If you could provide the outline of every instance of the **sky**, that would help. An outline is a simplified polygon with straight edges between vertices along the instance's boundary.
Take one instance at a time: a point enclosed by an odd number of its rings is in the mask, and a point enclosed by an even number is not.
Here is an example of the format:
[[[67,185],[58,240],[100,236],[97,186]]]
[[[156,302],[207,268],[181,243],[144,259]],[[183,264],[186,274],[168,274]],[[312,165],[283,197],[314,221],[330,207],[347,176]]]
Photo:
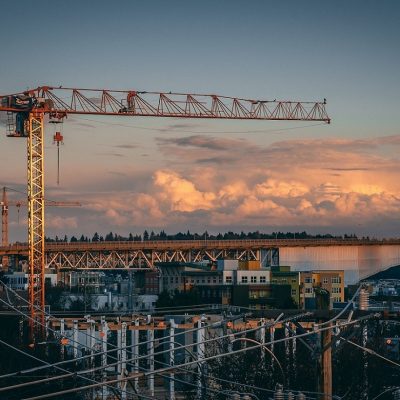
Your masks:
[[[43,85],[83,88],[97,88],[194,93],[213,93],[244,98],[321,101],[326,98],[331,124],[299,122],[193,120],[140,117],[69,116],[62,125],[64,144],[61,149],[61,183],[56,182],[56,148],[52,142],[54,127],[46,124],[45,167],[45,197],[50,200],[81,201],[81,208],[46,208],[46,236],[56,236],[116,232],[122,235],[164,230],[170,233],[182,231],[217,233],[227,231],[306,231],[312,233],[355,233],[361,236],[398,237],[400,225],[399,151],[400,147],[400,23],[400,3],[396,1],[271,1],[267,0],[137,1],[42,1],[37,6],[32,0],[2,3],[0,26],[2,54],[0,65],[0,96]],[[26,192],[26,140],[5,137],[4,114],[0,120],[0,185]],[[10,209],[10,241],[27,240],[26,211]],[[24,194],[9,193],[11,199],[22,199]]]

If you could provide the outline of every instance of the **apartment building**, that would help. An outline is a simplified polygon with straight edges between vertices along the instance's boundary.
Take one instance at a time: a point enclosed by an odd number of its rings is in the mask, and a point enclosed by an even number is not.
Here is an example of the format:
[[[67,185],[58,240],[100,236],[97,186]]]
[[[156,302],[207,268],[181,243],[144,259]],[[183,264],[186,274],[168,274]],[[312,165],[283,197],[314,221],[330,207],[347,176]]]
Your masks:
[[[331,305],[335,302],[344,302],[344,270],[325,270],[323,271],[304,271],[300,272],[300,308],[306,309],[311,308],[315,308],[315,288],[318,287],[327,290],[330,294],[330,299]]]

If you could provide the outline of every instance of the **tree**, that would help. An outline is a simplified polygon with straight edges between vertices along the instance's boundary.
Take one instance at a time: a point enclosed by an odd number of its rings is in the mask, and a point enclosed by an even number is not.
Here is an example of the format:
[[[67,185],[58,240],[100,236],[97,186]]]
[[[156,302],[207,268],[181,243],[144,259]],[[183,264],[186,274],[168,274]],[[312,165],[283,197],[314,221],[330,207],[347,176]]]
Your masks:
[[[98,242],[100,240],[99,235],[96,231],[94,235],[93,234],[92,242]]]

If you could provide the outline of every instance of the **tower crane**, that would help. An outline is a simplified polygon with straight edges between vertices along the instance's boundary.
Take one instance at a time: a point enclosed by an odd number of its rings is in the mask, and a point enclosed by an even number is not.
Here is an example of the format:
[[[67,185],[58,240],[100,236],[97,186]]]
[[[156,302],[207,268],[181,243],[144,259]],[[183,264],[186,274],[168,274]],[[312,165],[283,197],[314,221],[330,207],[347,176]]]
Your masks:
[[[26,207],[28,204],[26,200],[8,200],[7,192],[7,188],[3,186],[2,197],[0,202],[2,218],[2,246],[5,247],[9,245],[8,236],[8,211],[10,206],[16,206],[19,212],[20,207]],[[65,201],[57,201],[49,200],[45,199],[45,206],[66,207],[80,207],[81,203],[77,202]],[[2,267],[4,271],[8,268],[8,257],[3,255],[2,262]]]
[[[279,101],[271,101],[222,96],[211,94],[206,95],[165,92],[152,92],[129,90],[84,89],[44,86],[22,92],[0,96],[0,111],[6,112],[9,120],[7,136],[27,138],[28,180],[28,234],[29,256],[29,295],[31,319],[39,319],[43,324],[45,300],[44,271],[45,267],[44,252],[44,136],[45,118],[51,121],[62,121],[69,115],[91,115],[161,117],[242,120],[315,121],[331,123],[325,108],[326,102],[325,98],[322,102]]]

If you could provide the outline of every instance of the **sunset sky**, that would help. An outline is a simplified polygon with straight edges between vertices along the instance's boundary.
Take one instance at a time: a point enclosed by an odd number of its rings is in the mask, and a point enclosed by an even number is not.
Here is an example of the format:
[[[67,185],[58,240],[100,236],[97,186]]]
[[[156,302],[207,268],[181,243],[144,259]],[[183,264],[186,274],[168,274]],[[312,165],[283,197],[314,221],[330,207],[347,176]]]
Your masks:
[[[1,55],[0,70],[0,95],[11,93],[45,84],[75,87],[218,94],[245,98],[320,101],[326,98],[332,125],[305,122],[235,121],[70,116],[63,125],[64,145],[61,150],[61,184],[56,185],[56,147],[52,144],[53,126],[46,125],[46,198],[53,200],[71,200],[83,202],[80,209],[47,208],[47,236],[117,232],[123,235],[163,229],[168,232],[191,231],[216,233],[226,231],[306,231],[312,233],[351,233],[381,237],[399,237],[400,219],[400,23],[400,2],[394,1],[244,1],[229,0],[175,1],[25,1],[2,3],[0,15]],[[7,138],[2,115],[0,142],[0,185],[26,191],[26,140]],[[26,240],[26,211],[22,211],[18,223],[16,210],[10,210],[10,240]],[[22,199],[23,194],[10,194],[11,199]]]

